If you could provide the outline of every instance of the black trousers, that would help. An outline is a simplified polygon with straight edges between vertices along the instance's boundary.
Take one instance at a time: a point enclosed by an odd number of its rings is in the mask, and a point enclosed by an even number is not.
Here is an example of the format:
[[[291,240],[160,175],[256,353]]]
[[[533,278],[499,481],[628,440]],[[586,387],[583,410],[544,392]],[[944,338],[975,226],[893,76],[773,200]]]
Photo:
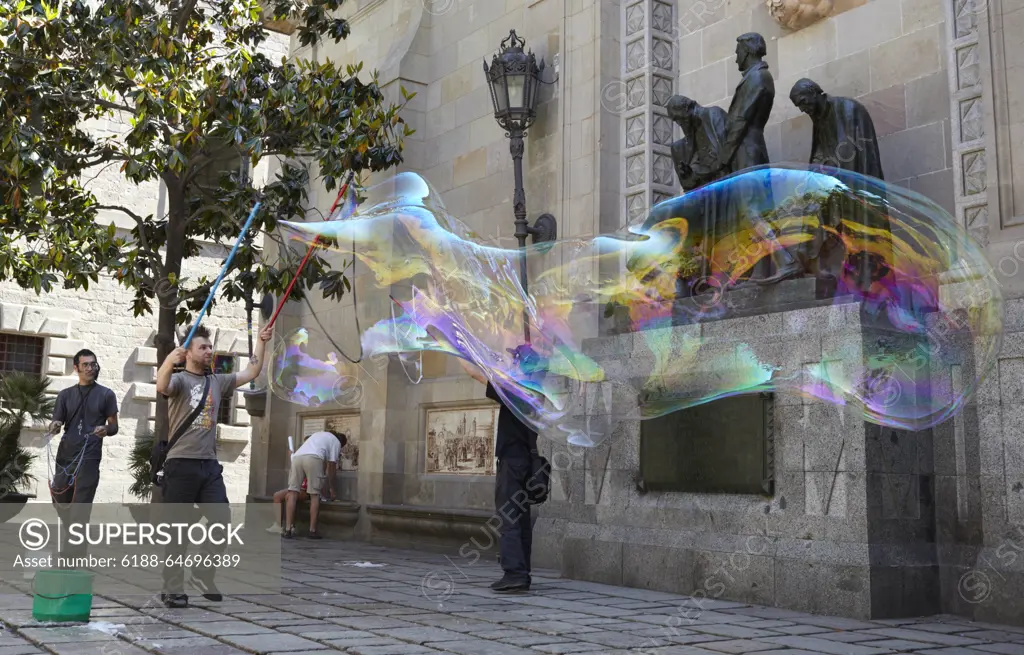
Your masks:
[[[51,484],[51,497],[58,515],[62,523],[88,524],[91,517],[92,504],[98,487],[100,472],[100,459],[84,459],[79,466],[75,460],[56,458],[56,474]],[[60,546],[60,556],[67,558],[85,557],[88,553],[86,543],[74,546],[67,544],[69,535],[66,529],[62,531],[62,542]]]
[[[185,518],[189,523],[198,523],[203,515],[210,524],[218,523],[227,524],[232,518],[222,474],[224,468],[217,460],[169,459],[164,463],[164,474],[162,503],[181,505],[174,510],[175,521]],[[179,544],[173,540],[167,545],[165,553],[171,560],[171,565],[165,565],[163,571],[164,594],[184,594],[184,568],[175,561],[187,555],[187,539]],[[216,568],[199,565],[192,568],[194,577],[206,584],[213,584]],[[202,556],[221,554],[226,550],[226,543],[215,545],[208,540],[199,547]],[[192,504],[199,504],[201,509],[191,509]]]
[[[501,565],[507,578],[529,582],[531,569],[532,529],[530,506],[528,500],[527,484],[531,474],[531,463],[529,459],[499,459],[496,478],[495,501],[496,509],[500,522],[499,548]]]

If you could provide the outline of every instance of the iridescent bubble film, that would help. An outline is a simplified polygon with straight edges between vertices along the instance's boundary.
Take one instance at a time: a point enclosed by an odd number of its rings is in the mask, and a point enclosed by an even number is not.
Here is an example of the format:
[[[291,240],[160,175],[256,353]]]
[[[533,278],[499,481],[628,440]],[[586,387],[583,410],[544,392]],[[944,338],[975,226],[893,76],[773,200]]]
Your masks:
[[[307,328],[298,328],[275,343],[269,364],[268,383],[274,394],[283,400],[307,407],[358,407],[363,391],[357,372],[328,337],[318,330]]]
[[[419,175],[404,173],[368,189],[355,213],[345,220],[283,224],[297,252],[320,236],[344,253],[353,252],[372,274],[372,292],[394,303],[395,313],[366,328],[361,337],[367,357],[442,351],[476,363],[518,416],[538,431],[594,446],[612,434],[618,422],[649,419],[732,395],[769,392],[858,408],[866,421],[899,428],[925,429],[948,419],[963,407],[994,363],[1002,335],[1002,301],[997,282],[980,248],[944,210],[917,193],[835,168],[777,167],[755,168],[658,204],[644,217],[616,233],[530,245],[523,251],[490,246],[446,211],[438,195]],[[318,398],[324,383],[287,391]],[[520,282],[521,257],[528,268],[528,293]]]

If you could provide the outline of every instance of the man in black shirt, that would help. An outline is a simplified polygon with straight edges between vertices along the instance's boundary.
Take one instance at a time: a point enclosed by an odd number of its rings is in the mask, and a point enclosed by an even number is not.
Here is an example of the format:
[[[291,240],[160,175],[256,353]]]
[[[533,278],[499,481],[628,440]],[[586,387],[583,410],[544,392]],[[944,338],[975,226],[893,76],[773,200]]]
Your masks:
[[[49,432],[54,435],[62,426],[64,430],[55,459],[55,473],[51,485],[51,496],[58,513],[64,522],[89,523],[91,508],[98,486],[104,437],[117,435],[118,427],[117,417],[118,411],[116,396],[112,390],[96,382],[100,371],[96,356],[92,351],[84,349],[73,355],[73,365],[80,382],[58,393]],[[65,552],[70,557],[85,553],[83,551]]]
[[[499,544],[500,562],[504,572],[502,579],[492,584],[491,588],[498,592],[528,591],[531,584],[532,521],[527,489],[527,485],[532,474],[531,451],[536,448],[537,433],[525,425],[507,406],[481,371],[460,358],[460,363],[465,371],[476,380],[487,385],[486,396],[500,404],[495,451],[498,462],[495,492],[495,506],[501,522]]]

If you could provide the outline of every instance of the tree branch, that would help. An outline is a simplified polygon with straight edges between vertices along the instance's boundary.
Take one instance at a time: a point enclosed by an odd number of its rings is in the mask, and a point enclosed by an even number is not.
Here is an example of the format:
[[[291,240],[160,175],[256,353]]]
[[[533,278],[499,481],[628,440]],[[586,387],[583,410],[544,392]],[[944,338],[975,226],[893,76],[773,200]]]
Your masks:
[[[73,95],[66,92],[64,95],[68,100],[80,103],[93,104],[108,109],[122,111],[134,115],[136,114],[136,110],[129,106],[112,102],[102,98],[88,97],[78,94]]]
[[[125,214],[134,220],[141,228],[144,223],[144,219],[137,213],[125,207],[117,205],[96,205],[96,209],[103,209],[119,211]]]
[[[207,283],[200,286],[186,294],[175,296],[179,304],[180,304],[209,293],[211,283]]]
[[[135,109],[128,106],[119,104],[102,99],[95,99],[91,101],[102,107],[109,109],[121,111],[135,115]]]
[[[181,11],[176,20],[176,33],[179,39],[183,36],[188,24],[188,20],[198,1],[199,0],[186,0],[180,11]]]
[[[196,157],[190,162],[183,177],[183,185],[188,186],[198,174],[208,165],[213,161],[212,157],[204,154]]]
[[[117,155],[121,154],[111,148],[106,151],[98,158],[94,160],[81,162],[82,168],[91,168],[98,165],[115,161],[127,161],[127,157]]]
[[[145,219],[138,214],[122,206],[116,205],[96,205],[96,209],[105,209],[119,211],[131,217],[137,224],[138,230],[140,250],[145,256],[156,264],[155,268],[159,269],[163,263],[155,252],[149,246],[145,231]]]

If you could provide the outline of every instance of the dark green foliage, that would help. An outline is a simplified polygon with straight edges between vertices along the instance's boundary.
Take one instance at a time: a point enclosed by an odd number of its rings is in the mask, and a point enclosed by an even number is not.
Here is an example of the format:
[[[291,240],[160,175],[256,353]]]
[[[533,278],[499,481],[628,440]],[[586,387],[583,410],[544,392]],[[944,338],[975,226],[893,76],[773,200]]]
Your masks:
[[[27,483],[36,479],[28,472],[36,457],[20,446],[20,439],[24,423],[30,417],[36,421],[47,420],[52,416],[55,400],[45,392],[51,383],[48,378],[40,378],[19,373],[11,373],[0,376],[0,498],[17,491]]]
[[[134,480],[128,491],[133,495],[142,500],[150,500],[152,487],[151,482],[152,478],[150,460],[154,442],[151,434],[136,435],[136,441],[129,458],[129,469]]]

